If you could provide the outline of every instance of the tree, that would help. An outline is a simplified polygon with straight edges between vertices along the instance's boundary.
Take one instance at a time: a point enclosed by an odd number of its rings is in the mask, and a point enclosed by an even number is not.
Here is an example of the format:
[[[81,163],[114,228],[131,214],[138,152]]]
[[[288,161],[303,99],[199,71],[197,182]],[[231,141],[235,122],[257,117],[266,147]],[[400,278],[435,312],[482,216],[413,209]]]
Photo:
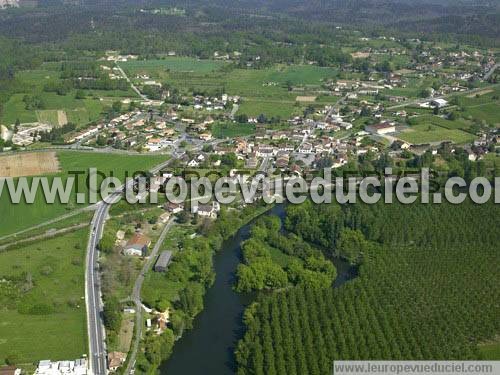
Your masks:
[[[188,328],[191,328],[191,324],[192,318],[198,314],[203,308],[203,300],[204,290],[203,286],[198,283],[189,283],[188,286],[179,292],[179,299],[177,303],[179,309],[183,311],[189,319],[187,323]]]
[[[99,250],[103,252],[108,254],[112,252],[114,248],[115,242],[114,236],[111,234],[107,232],[105,232],[99,243]]]
[[[75,99],[81,100],[86,98],[86,95],[84,91],[80,89],[81,90],[77,90],[75,94]]]
[[[221,164],[229,168],[235,168],[237,165],[237,158],[235,154],[233,153],[229,153],[221,156]]]
[[[248,116],[245,114],[240,114],[236,116],[235,119],[238,123],[244,124],[248,123]]]
[[[14,366],[18,364],[19,362],[19,355],[16,353],[10,353],[5,359],[5,363],[9,366]]]
[[[431,93],[430,89],[422,89],[419,94],[420,97],[422,98],[426,98],[430,97]]]
[[[358,230],[346,229],[340,233],[339,240],[337,246],[337,254],[342,257],[348,260],[352,264],[356,264],[360,262],[364,253],[368,246],[368,244],[362,232]]]
[[[112,108],[113,112],[118,113],[120,113],[122,108],[122,104],[121,101],[114,101],[112,104]]]
[[[121,312],[121,305],[116,297],[111,297],[104,302],[103,319],[105,327],[110,330],[116,332],[120,329],[122,317]]]

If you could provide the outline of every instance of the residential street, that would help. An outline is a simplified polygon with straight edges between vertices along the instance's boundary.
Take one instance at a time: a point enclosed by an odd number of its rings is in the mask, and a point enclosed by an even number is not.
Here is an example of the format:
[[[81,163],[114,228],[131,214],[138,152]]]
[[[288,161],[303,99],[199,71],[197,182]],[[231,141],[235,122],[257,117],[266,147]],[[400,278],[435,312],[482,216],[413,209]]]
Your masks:
[[[132,298],[136,307],[136,311],[135,334],[134,339],[128,360],[127,368],[124,373],[129,375],[134,369],[138,350],[141,338],[142,338],[143,323],[141,292],[142,286],[146,273],[150,270],[167,235],[170,229],[174,224],[175,218],[171,218],[164,227],[151,253],[144,264],[140,274],[136,280],[133,291]]]

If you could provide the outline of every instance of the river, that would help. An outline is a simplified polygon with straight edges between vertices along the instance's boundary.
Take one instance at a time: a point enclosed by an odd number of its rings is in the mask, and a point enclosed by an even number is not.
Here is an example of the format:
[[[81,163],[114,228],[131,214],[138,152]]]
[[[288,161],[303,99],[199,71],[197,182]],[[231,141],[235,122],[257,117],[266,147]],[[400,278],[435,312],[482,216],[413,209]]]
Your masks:
[[[244,333],[245,328],[242,322],[242,315],[246,307],[256,296],[252,294],[241,295],[233,291],[236,269],[241,260],[241,243],[249,237],[250,229],[255,220],[240,228],[233,237],[225,241],[220,252],[215,255],[214,264],[216,275],[215,283],[207,292],[204,299],[204,309],[195,319],[193,329],[185,332],[180,340],[175,343],[173,354],[160,368],[161,374],[172,375],[178,375],[235,374],[236,366],[233,353],[235,346]],[[356,276],[356,271],[346,262],[339,259],[333,259],[338,275],[333,286],[337,287]],[[283,218],[285,214],[284,205],[277,205],[264,215],[276,215]]]

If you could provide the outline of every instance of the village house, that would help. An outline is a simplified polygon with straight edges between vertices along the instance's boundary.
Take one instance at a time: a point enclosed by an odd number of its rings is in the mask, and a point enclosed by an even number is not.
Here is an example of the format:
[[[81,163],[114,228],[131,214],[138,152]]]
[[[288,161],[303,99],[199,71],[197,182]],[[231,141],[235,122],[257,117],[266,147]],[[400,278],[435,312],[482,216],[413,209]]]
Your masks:
[[[2,366],[4,367],[0,367],[0,375],[21,375],[21,369],[16,368],[16,366]]]
[[[132,237],[127,243],[123,250],[123,253],[128,256],[146,256],[149,247],[151,243],[151,239],[148,237],[140,233],[135,233]]]
[[[227,154],[234,153],[236,152],[236,148],[233,146],[225,145],[227,146],[221,145],[214,147],[214,153],[217,155],[223,155]]]
[[[108,368],[110,372],[114,372],[118,370],[118,368],[122,366],[126,359],[126,354],[121,352],[111,352],[109,353],[108,354]]]
[[[255,151],[257,157],[270,157],[276,155],[277,151],[274,147],[265,145],[256,145],[258,146],[254,147],[254,153]]]
[[[257,168],[258,162],[258,161],[255,155],[253,155],[246,160],[245,164],[245,168],[252,169],[253,169]]]
[[[299,147],[298,152],[298,153],[305,154],[312,154],[313,152],[313,147],[311,143],[305,142]]]
[[[213,137],[211,133],[207,132],[203,133],[202,132],[199,136],[200,140],[207,141],[209,141],[213,139]]]
[[[249,152],[249,146],[246,140],[245,139],[237,138],[234,142],[236,149],[237,152],[243,153],[245,154]]]
[[[276,159],[276,167],[282,170],[286,168],[287,168],[290,159],[289,155],[285,153],[281,153],[280,155],[279,153]]]
[[[34,374],[37,375],[87,375],[87,360],[84,358],[71,361],[59,361],[53,362],[50,360],[43,360],[39,362],[36,370]],[[19,375],[21,372],[19,369]]]
[[[184,209],[184,204],[180,203],[167,202],[164,206],[165,209],[169,212],[173,214],[176,214],[183,211]]]
[[[204,217],[212,219],[216,219],[217,215],[220,210],[220,206],[218,202],[212,202],[212,204],[200,204],[197,206],[193,206],[193,213],[195,213],[202,217]]]
[[[160,190],[161,186],[165,183],[166,179],[166,177],[162,176],[154,176],[156,177],[151,177],[149,182],[150,184],[150,192],[155,193],[156,193]]]

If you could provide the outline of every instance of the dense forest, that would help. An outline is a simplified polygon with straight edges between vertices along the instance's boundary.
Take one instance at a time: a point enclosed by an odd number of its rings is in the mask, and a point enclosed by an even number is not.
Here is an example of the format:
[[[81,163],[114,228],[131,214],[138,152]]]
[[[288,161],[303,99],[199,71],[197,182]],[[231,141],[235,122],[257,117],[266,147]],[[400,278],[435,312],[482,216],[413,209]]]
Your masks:
[[[500,330],[500,296],[498,266],[500,259],[498,248],[500,220],[499,209],[494,204],[478,205],[468,202],[457,207],[450,204],[432,205],[352,205],[346,206],[305,204],[288,208],[286,228],[304,239],[324,248],[326,253],[349,256],[360,265],[358,277],[337,289],[330,288],[297,287],[261,296],[245,313],[247,332],[239,344],[236,353],[239,374],[330,374],[334,359],[468,359],[481,358],[477,344],[496,335]],[[360,244],[357,253],[342,254],[342,235],[354,235]]]
[[[238,281],[235,289],[240,292],[248,292],[257,290],[285,288],[290,285],[307,285],[317,287],[329,287],[336,278],[336,270],[332,263],[324,257],[321,251],[311,246],[297,235],[281,233],[281,220],[277,217],[263,217],[252,228],[251,237],[242,246],[244,263],[239,266],[237,272]]]

